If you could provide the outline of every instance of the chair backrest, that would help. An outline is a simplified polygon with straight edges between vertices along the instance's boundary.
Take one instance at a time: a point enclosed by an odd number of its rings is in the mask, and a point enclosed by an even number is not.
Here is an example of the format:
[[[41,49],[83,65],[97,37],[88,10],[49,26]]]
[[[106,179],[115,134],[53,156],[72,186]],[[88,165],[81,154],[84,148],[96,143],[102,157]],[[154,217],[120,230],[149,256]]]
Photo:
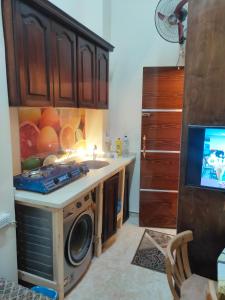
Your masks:
[[[180,300],[180,289],[183,282],[192,275],[190,268],[188,256],[188,242],[193,241],[193,235],[192,231],[185,231],[178,234],[173,238],[169,242],[167,247],[166,258],[165,260],[167,277],[170,288],[172,293],[175,300]]]

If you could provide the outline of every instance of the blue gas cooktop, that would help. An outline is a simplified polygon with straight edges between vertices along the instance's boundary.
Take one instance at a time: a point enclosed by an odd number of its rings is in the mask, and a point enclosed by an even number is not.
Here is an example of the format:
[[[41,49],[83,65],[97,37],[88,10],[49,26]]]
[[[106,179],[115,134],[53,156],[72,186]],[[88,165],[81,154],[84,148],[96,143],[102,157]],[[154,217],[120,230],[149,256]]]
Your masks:
[[[21,174],[14,177],[14,187],[19,190],[22,190],[35,192],[45,194],[49,193],[75,180],[88,173],[89,169],[85,164],[78,164],[74,162],[69,163],[64,163],[52,165],[44,166],[40,168],[34,169],[30,171],[26,171]]]

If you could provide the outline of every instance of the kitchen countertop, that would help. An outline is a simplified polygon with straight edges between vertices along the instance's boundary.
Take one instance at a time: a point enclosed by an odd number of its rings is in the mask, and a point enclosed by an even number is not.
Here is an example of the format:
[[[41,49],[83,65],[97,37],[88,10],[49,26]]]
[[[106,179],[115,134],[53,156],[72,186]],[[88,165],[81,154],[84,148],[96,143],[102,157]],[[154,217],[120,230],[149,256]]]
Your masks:
[[[49,208],[53,208],[58,209],[63,208],[84,194],[93,189],[101,182],[106,180],[118,172],[122,168],[128,165],[135,160],[135,155],[131,155],[125,158],[109,159],[101,159],[109,162],[108,166],[98,169],[91,169],[86,176],[84,176],[73,182],[51,193],[45,195],[37,193],[19,190],[15,190],[15,200],[24,203],[36,205]]]

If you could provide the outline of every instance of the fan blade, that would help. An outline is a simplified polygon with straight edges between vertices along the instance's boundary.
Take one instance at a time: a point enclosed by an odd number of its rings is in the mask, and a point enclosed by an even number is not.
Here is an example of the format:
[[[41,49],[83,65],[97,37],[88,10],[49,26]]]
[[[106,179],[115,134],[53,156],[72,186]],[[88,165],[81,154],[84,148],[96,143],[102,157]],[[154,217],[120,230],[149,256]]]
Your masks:
[[[179,19],[180,13],[180,12],[183,7],[188,1],[189,0],[182,0],[176,7],[174,13]]]
[[[165,15],[159,12],[158,11],[158,15],[159,19],[163,21],[166,17]]]

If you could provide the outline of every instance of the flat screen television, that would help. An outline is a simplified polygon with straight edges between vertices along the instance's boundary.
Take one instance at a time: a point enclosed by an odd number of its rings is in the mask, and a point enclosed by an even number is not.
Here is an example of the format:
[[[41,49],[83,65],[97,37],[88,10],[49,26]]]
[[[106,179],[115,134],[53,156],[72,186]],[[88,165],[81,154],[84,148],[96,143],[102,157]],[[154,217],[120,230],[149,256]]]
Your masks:
[[[186,173],[185,184],[189,186],[195,186],[201,188],[205,188],[212,189],[221,190],[225,191],[225,127],[214,127],[189,125],[188,130],[188,143],[186,167]]]

